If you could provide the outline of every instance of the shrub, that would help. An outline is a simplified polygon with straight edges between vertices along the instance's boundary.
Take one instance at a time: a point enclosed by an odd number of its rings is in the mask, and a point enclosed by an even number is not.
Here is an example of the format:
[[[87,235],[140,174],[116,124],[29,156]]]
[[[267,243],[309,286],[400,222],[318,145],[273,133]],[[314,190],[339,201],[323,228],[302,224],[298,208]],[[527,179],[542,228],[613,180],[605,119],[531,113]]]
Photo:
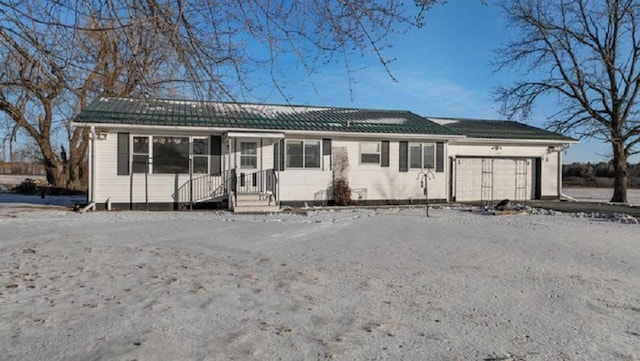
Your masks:
[[[38,192],[39,186],[35,179],[29,178],[27,178],[14,188],[15,193],[26,194],[35,194]]]
[[[351,190],[348,183],[345,179],[338,179],[334,181],[333,189],[334,193],[333,195],[336,205],[341,206],[346,206],[352,204],[351,195]]]

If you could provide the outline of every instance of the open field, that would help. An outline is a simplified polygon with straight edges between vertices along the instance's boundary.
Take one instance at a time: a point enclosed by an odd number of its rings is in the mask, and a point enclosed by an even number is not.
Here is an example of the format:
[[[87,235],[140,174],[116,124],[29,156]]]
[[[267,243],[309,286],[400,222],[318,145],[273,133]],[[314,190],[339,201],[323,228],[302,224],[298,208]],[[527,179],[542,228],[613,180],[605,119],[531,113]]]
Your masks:
[[[427,219],[423,209],[312,211],[306,214],[236,215],[225,212],[160,213],[126,212],[76,214],[71,212],[0,207],[0,346],[4,360],[327,360],[640,360],[640,244],[638,225],[561,215],[486,216],[457,209],[433,209]]]
[[[19,184],[27,178],[35,179],[45,181],[46,178],[44,176],[32,175],[16,175],[4,174],[0,174],[0,185],[10,186],[14,186]]]
[[[568,195],[580,201],[593,201],[608,202],[611,198],[613,194],[613,190],[608,188],[585,188],[563,187],[563,193]],[[640,205],[640,189],[628,189],[628,203],[635,205]]]

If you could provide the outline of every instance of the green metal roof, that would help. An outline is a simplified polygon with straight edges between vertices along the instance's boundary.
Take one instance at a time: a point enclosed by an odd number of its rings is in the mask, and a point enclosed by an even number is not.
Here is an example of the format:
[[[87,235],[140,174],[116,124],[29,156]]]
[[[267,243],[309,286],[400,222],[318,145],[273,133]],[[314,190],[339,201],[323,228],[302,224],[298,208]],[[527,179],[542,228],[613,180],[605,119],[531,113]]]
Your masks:
[[[470,138],[507,139],[534,140],[546,140],[575,142],[575,139],[556,133],[514,121],[500,120],[467,119],[453,118],[440,118],[429,117],[426,118],[451,129]]]
[[[456,130],[438,124],[408,111],[280,105],[194,101],[159,99],[139,99],[102,97],[93,102],[75,118],[74,123],[126,125],[195,127],[209,127],[237,129],[317,131],[440,135],[445,136],[461,136]]]

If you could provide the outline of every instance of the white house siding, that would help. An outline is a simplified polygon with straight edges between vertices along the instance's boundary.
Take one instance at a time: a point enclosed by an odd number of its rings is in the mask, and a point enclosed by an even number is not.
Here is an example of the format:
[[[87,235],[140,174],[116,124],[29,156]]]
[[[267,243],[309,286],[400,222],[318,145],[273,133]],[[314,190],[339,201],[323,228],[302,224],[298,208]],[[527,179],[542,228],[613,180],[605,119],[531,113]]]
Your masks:
[[[493,168],[494,190],[492,199],[516,199],[522,197],[515,194],[515,159],[527,160],[527,200],[535,197],[535,187],[536,172],[541,172],[540,197],[545,198],[555,198],[559,196],[559,156],[557,152],[548,152],[549,145],[506,144],[497,140],[495,143],[469,144],[456,143],[449,145],[449,157],[455,157],[453,173],[454,178],[453,182],[452,197],[459,201],[481,200],[482,159],[493,160]],[[541,159],[540,169],[535,169],[535,162],[537,158]]]
[[[280,201],[287,201],[291,202],[302,201],[314,201],[324,203],[332,197],[326,191],[331,186],[332,176],[332,172],[330,169],[331,160],[329,156],[322,156],[321,168],[291,168],[285,167],[285,170],[279,173],[279,181]],[[320,141],[322,148],[322,138],[304,137],[287,136],[286,140],[309,140]],[[336,146],[334,140],[332,147]],[[281,151],[285,152],[286,147]],[[270,153],[273,154],[273,148]]]
[[[99,205],[109,201],[113,203],[144,203],[147,198],[149,203],[173,203],[176,190],[190,179],[188,174],[175,175],[169,174],[148,174],[146,179],[148,192],[145,196],[145,175],[140,173],[129,175],[117,175],[117,132],[109,132],[106,139],[96,140],[96,163],[95,200]],[[421,170],[411,169],[407,172],[399,172],[399,140],[390,140],[389,149],[389,167],[367,164],[360,164],[360,142],[365,141],[382,141],[378,138],[372,139],[332,138],[332,148],[346,147],[349,161],[348,179],[352,192],[352,198],[357,201],[382,201],[386,200],[421,201],[425,198],[418,176]],[[331,156],[323,156],[322,168],[318,169],[300,169],[288,168],[279,174],[279,200],[284,201],[315,201],[324,203],[332,198],[333,171],[330,165],[332,161]],[[448,166],[446,161],[447,149],[445,144],[445,171],[431,174],[428,182],[430,199],[446,199]],[[279,139],[263,139],[258,164],[264,169],[274,168],[273,148]],[[228,167],[236,167],[237,155],[232,146],[232,157],[228,156],[228,140],[223,138],[224,163]],[[321,140],[321,138],[295,137],[288,136],[287,140]],[[172,133],[160,132],[152,135],[188,135],[183,133]],[[130,131],[131,136],[144,136],[149,134]],[[188,134],[195,136],[203,136],[198,134]],[[254,170],[245,170],[248,174]],[[423,142],[433,142],[431,139]]]
[[[343,147],[347,150],[349,166],[347,171],[349,185],[352,191],[352,199],[358,201],[410,200],[421,201],[425,199],[418,177],[420,170],[410,168],[408,172],[399,172],[399,140],[390,140],[389,149],[389,167],[371,164],[360,164],[360,143],[364,141],[381,141],[381,138],[362,139],[332,138],[332,149]],[[332,198],[331,189],[333,178],[333,171],[326,166],[329,157],[324,158],[325,169],[294,169],[288,168],[280,174],[281,201],[325,201]],[[429,182],[429,199],[447,199],[447,165],[445,161],[445,171],[438,173],[433,173]],[[427,143],[433,142],[433,140],[421,141]],[[446,145],[445,147],[445,159],[446,161]],[[410,142],[421,142],[413,140]]]
[[[479,166],[457,167],[457,162],[469,159],[496,159],[497,166],[494,198],[511,198],[514,180],[511,176],[500,178],[500,171],[508,172],[509,164],[514,164],[513,159],[527,159],[527,198],[534,198],[535,172],[540,171],[542,183],[540,193],[543,198],[559,197],[558,175],[559,153],[548,153],[548,145],[503,144],[496,148],[497,143],[463,143],[458,141],[454,143],[444,143],[444,171],[431,174],[428,183],[429,199],[451,199],[456,195],[458,200],[479,200],[478,193],[461,194],[456,192],[466,184],[468,189],[480,188]],[[379,141],[387,139],[373,138],[354,138],[338,137],[332,138],[332,149],[343,148],[347,150],[349,165],[347,173],[353,199],[357,201],[423,201],[425,197],[419,176],[421,169],[410,169],[406,172],[399,172],[399,148],[401,139],[389,139],[389,167],[360,163],[360,143],[364,141]],[[109,201],[113,203],[145,203],[145,175],[138,173],[132,175],[117,175],[117,132],[108,132],[106,139],[95,140],[95,201],[99,204]],[[321,169],[299,169],[287,168],[279,174],[279,199],[284,202],[315,201],[323,204],[332,198],[333,171],[330,167],[332,156],[324,156]],[[188,174],[175,175],[169,174],[147,174],[147,200],[151,203],[173,203],[176,189],[190,180]],[[263,138],[258,164],[264,169],[274,169],[273,149],[279,139]],[[223,161],[226,168],[235,166],[237,159],[235,152],[229,157],[229,139],[223,138]],[[316,138],[288,134],[286,140],[321,140],[327,136]],[[201,136],[210,134],[197,134],[182,132],[159,132],[151,135],[182,135]],[[541,159],[541,166],[539,170],[534,167],[536,157]],[[433,140],[406,140],[410,143],[416,142],[433,143]],[[144,132],[130,131],[131,136],[149,134]],[[456,157],[453,170],[449,160]],[[449,181],[452,174],[455,178]]]
[[[145,173],[135,173],[131,175],[117,175],[117,132],[102,132],[107,134],[106,139],[95,139],[95,174],[94,187],[95,203],[104,205],[108,200],[112,203],[146,203],[171,203],[175,202],[174,195],[179,187],[186,183],[189,179],[189,174],[148,174],[145,182]],[[206,136],[201,134],[194,134],[158,132],[151,134],[140,132],[130,131],[130,136],[162,135],[171,136]],[[223,144],[223,154],[228,153]],[[228,164],[228,157],[223,161]]]

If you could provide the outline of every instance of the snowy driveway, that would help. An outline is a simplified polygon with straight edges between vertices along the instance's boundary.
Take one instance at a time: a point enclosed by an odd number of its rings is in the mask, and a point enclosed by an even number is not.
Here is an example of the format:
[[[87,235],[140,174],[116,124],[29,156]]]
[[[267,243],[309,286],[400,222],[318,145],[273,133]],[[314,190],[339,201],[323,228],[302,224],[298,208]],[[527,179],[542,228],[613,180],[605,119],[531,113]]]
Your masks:
[[[4,360],[326,360],[638,360],[640,354],[640,226],[594,219],[543,215],[485,216],[459,210],[434,209],[426,219],[423,209],[401,209],[311,212],[306,215],[239,216],[227,213],[159,213],[125,212],[80,214],[58,211],[32,211],[0,209],[0,349]]]

